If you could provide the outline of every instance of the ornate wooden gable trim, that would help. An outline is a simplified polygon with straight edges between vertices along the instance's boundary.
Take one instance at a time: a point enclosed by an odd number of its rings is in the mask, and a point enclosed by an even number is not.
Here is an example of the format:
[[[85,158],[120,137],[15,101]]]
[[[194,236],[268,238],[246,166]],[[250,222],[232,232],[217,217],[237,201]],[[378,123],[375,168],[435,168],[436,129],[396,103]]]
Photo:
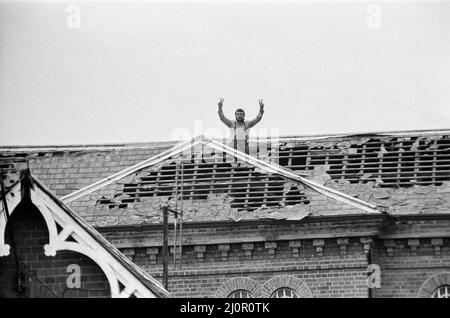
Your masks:
[[[168,291],[157,281],[133,263],[95,230],[60,201],[26,170],[21,172],[21,181],[12,187],[5,196],[10,216],[22,200],[29,199],[38,208],[44,219],[49,233],[49,242],[44,247],[44,254],[49,257],[54,256],[60,251],[68,250],[82,254],[90,258],[101,268],[108,280],[112,298],[126,298],[131,296],[148,298],[169,297]],[[0,257],[10,255],[10,246],[5,243],[6,220],[4,216],[5,210],[3,203],[0,210]],[[57,231],[59,226],[61,230]]]

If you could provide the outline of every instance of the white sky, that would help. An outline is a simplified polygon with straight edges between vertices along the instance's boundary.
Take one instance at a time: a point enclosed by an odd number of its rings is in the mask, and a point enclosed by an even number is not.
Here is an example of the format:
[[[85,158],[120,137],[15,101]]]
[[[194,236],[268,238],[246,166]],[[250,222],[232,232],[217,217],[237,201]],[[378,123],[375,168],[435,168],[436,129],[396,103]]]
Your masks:
[[[0,2],[0,145],[65,144],[82,144],[171,140],[174,130],[183,128],[194,133],[194,120],[200,120],[203,129],[224,127],[217,117],[217,103],[220,97],[225,97],[224,110],[229,118],[237,107],[245,108],[249,120],[258,113],[258,98],[264,98],[266,113],[257,128],[278,129],[281,135],[293,135],[445,128],[450,128],[450,2],[375,2],[380,9],[380,26],[372,24],[374,11],[368,10],[369,2],[220,2],[209,2],[79,2],[81,27],[77,29],[69,28],[66,23],[70,14],[66,10],[71,2]]]

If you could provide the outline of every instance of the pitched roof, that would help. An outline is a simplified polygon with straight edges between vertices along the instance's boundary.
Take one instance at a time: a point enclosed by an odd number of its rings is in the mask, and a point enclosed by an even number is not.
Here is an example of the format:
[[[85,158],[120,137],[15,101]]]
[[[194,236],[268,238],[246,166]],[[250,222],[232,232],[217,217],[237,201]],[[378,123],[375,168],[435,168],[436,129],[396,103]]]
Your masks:
[[[84,188],[62,197],[62,201],[68,203],[84,196],[140,170],[146,168],[157,165],[165,160],[180,154],[199,145],[212,148],[223,152],[241,160],[262,170],[270,174],[274,173],[291,180],[296,181],[320,193],[337,200],[354,206],[368,212],[375,212],[376,206],[350,196],[346,194],[324,186],[302,177],[290,170],[276,164],[272,162],[270,163],[243,153],[217,141],[201,136],[199,136],[190,141],[182,143],[165,152],[112,175]]]
[[[169,297],[170,295],[163,285],[136,265],[110,243],[88,223],[75,213],[59,199],[45,186],[31,174],[24,172],[21,182],[17,182],[6,194],[10,214],[20,201],[20,194],[24,187],[29,188],[31,201],[40,211],[43,215],[49,229],[49,244],[45,246],[46,254],[53,255],[60,249],[70,249],[73,243],[67,243],[67,246],[64,245],[66,238],[72,235],[79,245],[81,251],[96,251],[91,256],[98,254],[101,255],[101,260],[106,263],[106,267],[110,271],[114,273],[118,282],[124,286],[124,290],[118,289],[113,296],[119,296],[135,294],[140,297]],[[0,255],[7,253],[4,243],[0,239]],[[2,216],[0,223],[0,233],[5,230],[6,224]],[[59,235],[56,230],[57,223],[62,229]],[[4,213],[3,205],[0,214]],[[104,271],[105,267],[100,266]]]
[[[354,134],[297,136],[285,136],[275,139],[279,144],[275,144],[280,165],[298,174],[310,174],[312,178],[319,177],[324,185],[373,204],[383,206],[389,206],[393,213],[441,213],[448,211],[446,193],[450,179],[450,130],[441,130],[424,131],[382,132]],[[69,194],[172,148],[176,142],[64,146],[0,147],[0,173],[7,172],[11,183],[18,179],[17,171],[27,167],[27,161],[32,172],[58,196],[65,196]],[[283,181],[270,177],[274,189],[279,188],[278,195],[283,196]],[[236,173],[242,176],[249,173],[257,179],[256,172],[236,169]],[[174,167],[168,166],[162,168],[161,175],[169,174],[168,170]],[[251,145],[262,144],[265,140],[251,140]],[[78,212],[88,216],[91,212],[80,208]],[[126,191],[132,192],[134,186],[128,183]],[[184,166],[191,171],[199,170]],[[112,208],[111,213],[120,213]],[[152,181],[153,175],[145,180]],[[236,200],[231,204],[239,205]],[[420,194],[429,191],[429,195]],[[299,195],[295,200],[301,200]]]
[[[270,139],[278,141],[279,164],[299,173],[307,173],[321,165],[329,166],[327,171],[333,180],[343,179],[355,183],[363,184],[369,181],[381,180],[380,187],[391,188],[434,185],[438,186],[446,181],[450,181],[450,130],[431,130],[427,131],[387,132],[356,134],[297,136],[287,136]],[[67,194],[173,147],[177,142],[159,142],[130,144],[55,146],[0,146],[0,173],[8,173],[12,182],[18,178],[17,171],[26,168],[28,161],[30,169],[59,196]],[[263,138],[251,141],[255,144],[266,142]]]
[[[165,152],[127,168],[99,181],[63,197],[63,201],[73,206],[73,209],[98,226],[104,225],[160,222],[159,205],[164,203],[183,204],[186,209],[185,218],[189,221],[211,221],[270,218],[275,219],[299,219],[308,215],[370,213],[378,213],[376,206],[305,178],[279,165],[253,157],[214,140],[200,136],[190,141],[182,143]],[[154,180],[150,180],[153,175],[160,175]]]

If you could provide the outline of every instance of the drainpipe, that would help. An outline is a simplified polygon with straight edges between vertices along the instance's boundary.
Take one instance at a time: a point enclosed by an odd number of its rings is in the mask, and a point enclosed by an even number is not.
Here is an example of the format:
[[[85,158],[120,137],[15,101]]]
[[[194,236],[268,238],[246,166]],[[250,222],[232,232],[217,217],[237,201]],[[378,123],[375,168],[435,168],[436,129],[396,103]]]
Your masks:
[[[368,266],[372,264],[371,255],[371,249],[369,249],[369,251],[367,253],[367,262]],[[368,286],[368,298],[373,298],[373,288],[370,288],[369,284]],[[370,273],[369,274],[370,276]]]
[[[163,252],[162,250],[163,256],[163,284],[166,289],[168,288],[168,210],[167,206],[162,206],[161,209],[162,209],[163,217]]]
[[[363,244],[364,254],[366,255],[367,267],[368,269],[371,264],[372,264],[371,245],[373,241],[371,237],[364,237],[366,238],[361,238],[361,243]],[[370,284],[369,283],[369,278],[371,274],[372,273],[367,273],[367,279],[366,281],[368,289],[368,298],[373,298],[373,291]]]

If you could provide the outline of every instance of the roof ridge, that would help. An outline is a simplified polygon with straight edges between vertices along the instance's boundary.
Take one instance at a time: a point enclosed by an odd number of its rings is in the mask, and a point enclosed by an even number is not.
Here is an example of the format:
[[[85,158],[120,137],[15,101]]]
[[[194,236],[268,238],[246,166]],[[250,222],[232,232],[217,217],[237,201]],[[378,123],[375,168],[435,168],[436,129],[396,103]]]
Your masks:
[[[121,147],[128,148],[146,148],[149,146],[158,146],[165,147],[186,141],[180,140],[164,140],[160,141],[127,142],[96,143],[90,144],[75,144],[45,145],[0,145],[0,150],[9,149],[16,151],[30,149],[38,151],[39,150],[44,151],[42,150],[56,149],[60,150],[65,148],[70,149],[104,149]],[[250,141],[271,139],[274,140],[298,140],[311,138],[346,137],[353,137],[379,135],[383,136],[386,135],[408,135],[446,133],[450,133],[450,128],[443,128],[439,129],[406,130],[392,131],[383,131],[361,132],[337,133],[324,133],[316,134],[294,135],[284,135],[276,137],[271,136],[261,137],[250,137]],[[218,138],[210,138],[215,140]]]

